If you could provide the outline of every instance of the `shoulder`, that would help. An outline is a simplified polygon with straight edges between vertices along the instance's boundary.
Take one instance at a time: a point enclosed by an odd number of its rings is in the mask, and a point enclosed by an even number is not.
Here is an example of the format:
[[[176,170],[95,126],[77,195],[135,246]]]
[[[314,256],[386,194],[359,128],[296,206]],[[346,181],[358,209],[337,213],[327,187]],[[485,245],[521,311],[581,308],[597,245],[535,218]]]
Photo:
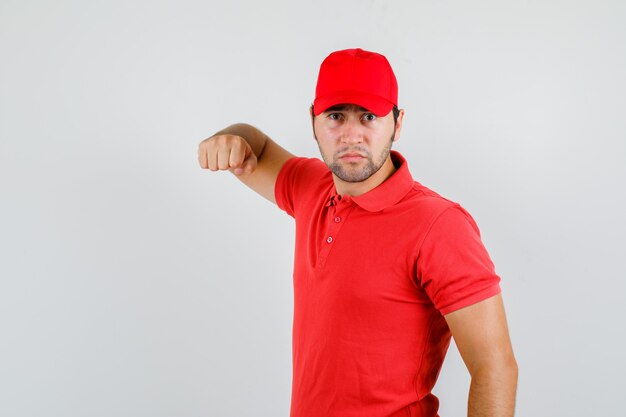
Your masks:
[[[284,175],[290,174],[294,172],[301,172],[307,174],[324,173],[328,170],[325,164],[321,160],[317,158],[303,157],[293,157],[286,161],[282,167],[279,174]]]
[[[284,164],[279,173],[277,179],[277,185],[285,186],[309,183],[312,181],[318,181],[325,177],[327,177],[332,180],[332,177],[327,167],[322,161],[317,158],[299,157],[295,157],[290,159]]]
[[[432,223],[445,212],[455,208],[462,208],[459,203],[443,196],[435,191],[425,186],[418,181],[414,181],[409,192],[405,196],[398,204],[400,210],[407,213],[412,216],[417,220],[428,223]]]
[[[389,182],[393,184],[393,188],[399,188],[404,191],[399,192],[402,196],[396,204],[396,208],[402,211],[417,211],[421,214],[435,214],[440,213],[453,206],[458,205],[455,201],[448,199],[432,189],[415,180],[409,168],[409,165],[405,157],[397,151],[392,151],[391,155],[397,170]],[[386,191],[396,192],[388,187]]]
[[[426,240],[437,241],[444,239],[461,240],[465,238],[473,239],[480,236],[480,231],[472,216],[460,203],[443,196],[437,192],[415,181],[407,194],[394,208],[394,217],[398,223],[403,224],[405,232],[413,231],[418,252]]]
[[[318,198],[319,195],[325,195],[332,186],[332,175],[326,165],[320,160],[316,158],[294,157],[285,162],[278,175],[275,187],[275,192],[276,200],[280,208],[284,210],[289,214],[293,216],[302,206],[310,203],[312,199]]]

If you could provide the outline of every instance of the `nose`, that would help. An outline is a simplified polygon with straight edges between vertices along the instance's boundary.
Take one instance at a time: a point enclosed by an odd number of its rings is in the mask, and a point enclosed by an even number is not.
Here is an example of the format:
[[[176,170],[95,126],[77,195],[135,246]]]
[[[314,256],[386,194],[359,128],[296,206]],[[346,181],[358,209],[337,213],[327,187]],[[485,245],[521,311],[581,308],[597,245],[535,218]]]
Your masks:
[[[345,123],[342,130],[341,135],[341,140],[343,143],[350,144],[360,143],[363,142],[363,130],[358,120],[354,120],[353,118],[349,118]]]

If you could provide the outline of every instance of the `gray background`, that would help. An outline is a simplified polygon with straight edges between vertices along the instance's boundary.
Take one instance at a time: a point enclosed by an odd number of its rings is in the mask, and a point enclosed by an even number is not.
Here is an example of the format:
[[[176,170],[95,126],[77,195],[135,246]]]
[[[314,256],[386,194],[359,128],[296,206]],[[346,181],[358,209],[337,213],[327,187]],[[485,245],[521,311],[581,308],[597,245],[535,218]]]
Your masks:
[[[384,53],[393,65],[400,85],[400,106],[406,109],[404,131],[396,148],[408,158],[414,178],[466,207],[476,219],[500,275],[520,374],[517,416],[623,416],[625,277],[622,267],[625,249],[626,109],[626,7],[623,1],[325,1],[309,2],[113,1],[105,2],[0,0],[0,416],[288,416],[291,378],[291,351],[293,220],[226,174],[200,170],[195,157],[199,141],[234,121],[252,122],[296,155],[317,156],[308,114],[320,62],[332,50],[359,47]],[[442,417],[465,415],[469,377],[453,345],[437,385]]]

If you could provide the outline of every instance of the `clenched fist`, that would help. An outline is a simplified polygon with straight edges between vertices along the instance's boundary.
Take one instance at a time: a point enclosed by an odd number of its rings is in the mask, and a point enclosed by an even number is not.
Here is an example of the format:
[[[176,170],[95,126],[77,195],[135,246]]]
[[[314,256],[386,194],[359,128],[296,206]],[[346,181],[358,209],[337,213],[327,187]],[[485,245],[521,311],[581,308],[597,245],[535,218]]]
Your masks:
[[[218,134],[200,142],[198,150],[198,158],[200,166],[205,169],[210,169],[211,171],[228,170],[237,175],[252,173],[257,168],[257,158],[249,144],[241,136],[229,134]]]

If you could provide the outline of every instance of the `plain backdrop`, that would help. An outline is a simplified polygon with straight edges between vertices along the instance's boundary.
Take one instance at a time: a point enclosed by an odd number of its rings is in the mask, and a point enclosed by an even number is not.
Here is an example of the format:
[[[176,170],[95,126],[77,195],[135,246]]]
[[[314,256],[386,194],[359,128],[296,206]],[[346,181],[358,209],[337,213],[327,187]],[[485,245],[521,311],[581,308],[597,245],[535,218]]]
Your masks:
[[[242,121],[256,125],[290,151],[302,156],[318,156],[308,116],[320,62],[333,50],[358,47],[385,53],[395,70],[400,86],[399,102],[406,112],[402,137],[394,147],[406,156],[415,179],[464,206],[475,218],[501,279],[511,334],[520,369],[517,416],[623,416],[626,293],[624,261],[626,254],[626,4],[622,1],[363,1],[44,1],[0,0],[0,415],[10,417],[154,417],[247,416],[288,417],[291,383],[292,266],[294,224],[291,218],[249,190],[228,173],[212,173],[197,166],[198,142],[229,124]],[[434,392],[441,398],[441,417],[464,416],[470,378],[453,344]]]

